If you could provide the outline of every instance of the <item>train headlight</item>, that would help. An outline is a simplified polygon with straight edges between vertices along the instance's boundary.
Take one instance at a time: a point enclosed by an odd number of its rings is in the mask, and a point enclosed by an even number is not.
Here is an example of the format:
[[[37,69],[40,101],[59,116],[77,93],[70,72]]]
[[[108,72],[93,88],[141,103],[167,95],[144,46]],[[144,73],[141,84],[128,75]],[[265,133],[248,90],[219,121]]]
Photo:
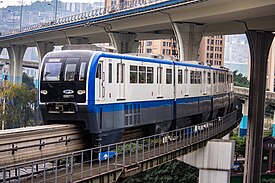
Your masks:
[[[48,91],[46,90],[41,90],[40,93],[44,95],[47,95],[48,93]]]
[[[79,95],[85,94],[85,90],[78,90],[77,93]]]

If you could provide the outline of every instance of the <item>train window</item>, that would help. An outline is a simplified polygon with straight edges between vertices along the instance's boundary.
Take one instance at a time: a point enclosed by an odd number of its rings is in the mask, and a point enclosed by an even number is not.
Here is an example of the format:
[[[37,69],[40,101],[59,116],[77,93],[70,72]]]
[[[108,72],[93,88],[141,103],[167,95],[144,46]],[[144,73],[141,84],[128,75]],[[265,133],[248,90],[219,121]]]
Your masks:
[[[74,81],[75,74],[76,64],[66,64],[64,79],[64,81]]]
[[[62,63],[60,62],[56,63],[58,62],[52,62],[50,63],[46,63],[45,66],[43,74],[43,81],[59,81],[60,79],[60,72]]]
[[[79,79],[79,81],[84,81],[85,77],[85,70],[86,62],[82,62],[80,66]]]
[[[211,73],[209,71],[207,75],[208,80],[208,84],[211,84]]]
[[[182,69],[179,69],[178,72],[178,84],[182,84],[183,82],[183,76]]]
[[[147,83],[154,83],[154,76],[153,78],[154,74],[154,68],[152,67],[147,67]]]
[[[184,72],[184,83],[187,84],[188,80],[188,69],[185,69]]]
[[[217,83],[216,82],[216,73],[213,73],[213,84]]]
[[[190,82],[191,84],[195,84],[195,71],[191,71],[190,74]]]
[[[137,66],[134,66],[130,65],[130,83],[137,83]]]
[[[172,82],[172,69],[166,69],[166,84],[171,84]]]
[[[139,66],[139,83],[146,83],[146,67],[144,66]]]
[[[96,78],[97,78],[101,79],[101,63],[98,63],[96,74]]]
[[[202,82],[202,72],[200,71],[196,71],[196,82],[195,80],[196,84],[201,84]]]
[[[109,63],[109,83],[112,83],[112,63]]]

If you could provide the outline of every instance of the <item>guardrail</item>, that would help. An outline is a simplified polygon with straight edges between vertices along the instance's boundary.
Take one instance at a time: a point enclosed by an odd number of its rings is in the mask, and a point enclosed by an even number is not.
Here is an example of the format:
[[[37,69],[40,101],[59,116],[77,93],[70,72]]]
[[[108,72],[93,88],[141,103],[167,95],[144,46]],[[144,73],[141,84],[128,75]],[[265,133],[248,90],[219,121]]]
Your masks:
[[[2,32],[1,38],[2,37],[7,36],[19,33],[31,31],[54,26],[63,25],[70,23],[89,19],[114,13],[122,12],[128,10],[145,7],[163,2],[169,2],[169,0],[130,0],[132,1],[127,1],[123,3],[118,4],[90,11],[61,18],[47,22],[40,23],[29,26],[7,31],[8,32]],[[181,4],[185,2],[189,4],[196,3],[196,2],[207,1],[205,0],[184,0],[186,1],[181,1]]]
[[[199,143],[203,143],[215,137],[220,137],[234,128],[241,121],[242,113],[241,104],[239,104],[235,111],[225,116],[208,122],[168,132],[138,139],[128,141],[89,149],[44,159],[5,167],[0,167],[0,177],[3,182],[14,180],[20,182],[20,181],[35,182],[70,182],[94,179],[108,174],[112,174],[108,180],[109,182],[117,180],[122,173],[126,174],[127,172],[139,169],[148,169],[148,166],[143,166],[143,163],[156,159],[156,157],[163,157],[156,164],[152,163],[154,167],[164,162],[165,162],[163,156],[167,155],[173,159],[183,154],[183,150],[188,148],[195,149]]]
[[[234,91],[236,95],[240,95],[248,98],[249,96],[249,88],[241,87],[234,86]],[[275,92],[267,91],[266,92],[266,102],[274,104],[275,102]]]

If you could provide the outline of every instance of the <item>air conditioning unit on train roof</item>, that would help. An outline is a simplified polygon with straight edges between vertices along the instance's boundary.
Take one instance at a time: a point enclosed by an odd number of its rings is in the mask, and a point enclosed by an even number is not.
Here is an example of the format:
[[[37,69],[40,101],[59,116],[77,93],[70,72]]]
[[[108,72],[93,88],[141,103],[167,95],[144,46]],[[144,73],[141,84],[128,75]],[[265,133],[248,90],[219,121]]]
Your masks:
[[[64,45],[62,48],[62,50],[86,50],[97,51],[112,52],[116,52],[116,49],[113,47],[105,45],[88,44],[74,44],[70,45]]]
[[[152,58],[161,59],[174,61],[178,61],[178,59],[172,56],[163,55],[150,53],[126,53],[124,54],[130,55],[143,57]]]

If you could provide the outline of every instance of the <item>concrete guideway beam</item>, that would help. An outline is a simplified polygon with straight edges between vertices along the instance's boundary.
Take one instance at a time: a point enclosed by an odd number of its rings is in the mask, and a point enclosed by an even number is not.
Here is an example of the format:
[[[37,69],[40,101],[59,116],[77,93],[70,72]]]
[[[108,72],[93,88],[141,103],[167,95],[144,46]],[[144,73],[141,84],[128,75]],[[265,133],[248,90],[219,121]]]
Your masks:
[[[175,34],[179,49],[179,57],[180,61],[193,61],[198,59],[198,54],[200,43],[204,34],[206,30],[206,25],[191,23],[173,23],[174,34]]]
[[[85,37],[69,37],[68,36],[67,41],[69,45],[76,44],[88,44],[89,43],[89,39]]]
[[[179,160],[196,167],[199,168],[199,183],[215,183],[213,182],[222,183],[230,183],[230,170],[233,165],[235,146],[235,142],[230,140],[225,140],[215,139],[208,142],[206,146],[198,149],[178,159]]]
[[[109,32],[108,34],[111,41],[111,43],[116,49],[118,53],[136,53],[138,49],[139,43],[139,42],[135,40],[137,36],[137,34],[133,33],[125,33]]]
[[[44,42],[38,41],[37,43],[36,41],[37,52],[38,50],[39,61],[41,62],[44,56],[49,52],[54,50],[54,43],[52,42]]]
[[[268,56],[271,44],[273,40],[274,36],[271,32],[258,31],[248,30],[246,33],[248,39],[250,50],[251,57],[250,86],[249,94],[248,117],[248,127],[247,132],[246,153],[246,157],[244,177],[244,183],[260,183],[260,180],[262,161],[263,131],[264,117],[265,102],[266,86],[266,79]]]
[[[7,47],[10,60],[10,67],[9,71],[10,75],[10,81],[16,83],[21,83],[22,81],[22,71],[23,59],[25,52],[27,48],[27,46],[23,45],[12,45],[12,46],[8,48]]]

